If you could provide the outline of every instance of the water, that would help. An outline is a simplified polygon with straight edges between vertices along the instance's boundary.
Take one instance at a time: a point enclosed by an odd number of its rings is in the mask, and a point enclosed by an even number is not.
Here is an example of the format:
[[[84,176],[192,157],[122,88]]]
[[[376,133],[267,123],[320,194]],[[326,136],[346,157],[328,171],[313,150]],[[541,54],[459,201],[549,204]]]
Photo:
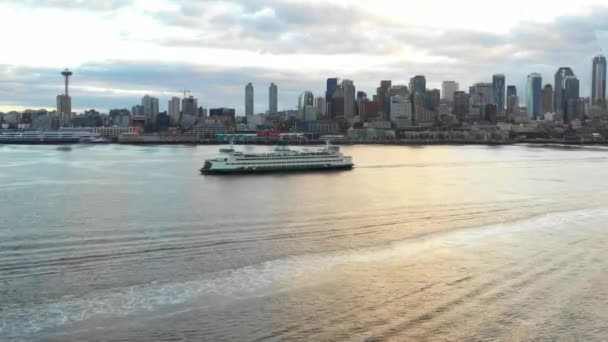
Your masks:
[[[214,155],[217,147],[146,146],[74,146],[71,151],[60,151],[51,146],[0,146],[0,340],[80,341],[85,340],[207,340],[212,341],[343,340],[368,341],[401,340],[603,340],[608,334],[608,263],[606,256],[608,211],[608,148],[490,147],[421,147],[357,146],[342,148],[346,154],[352,155],[357,166],[354,171],[289,175],[202,176],[197,173],[204,159]],[[247,146],[241,148],[259,152],[269,148]]]

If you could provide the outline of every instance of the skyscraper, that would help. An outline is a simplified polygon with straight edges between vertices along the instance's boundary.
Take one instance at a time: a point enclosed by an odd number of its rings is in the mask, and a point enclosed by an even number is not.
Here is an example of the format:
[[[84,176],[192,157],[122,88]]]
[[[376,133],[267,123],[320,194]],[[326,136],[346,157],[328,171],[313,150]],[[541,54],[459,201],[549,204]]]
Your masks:
[[[542,92],[541,111],[541,116],[545,117],[544,116],[544,114],[553,112],[553,88],[550,84],[546,84],[543,88]]]
[[[566,104],[566,107],[564,119],[565,122],[571,122],[572,120],[577,118],[575,113],[571,111],[568,111],[568,101],[575,100],[579,99],[580,95],[580,86],[578,78],[575,76],[566,76],[564,79],[564,100]]]
[[[278,111],[278,87],[273,83],[272,82],[269,88],[269,114],[276,114]]]
[[[458,91],[459,91],[459,85],[457,82],[453,81],[444,81],[442,84],[442,99],[451,102],[455,101],[454,100],[454,93]]]
[[[328,78],[326,84],[326,92],[325,94],[326,102],[330,103],[332,99],[334,93],[338,85],[338,78]]]
[[[180,103],[180,99],[177,97],[172,97],[172,98],[168,103],[168,114],[170,118],[172,124],[176,124],[179,123],[180,119],[180,112],[181,108]]]
[[[245,112],[246,116],[249,116],[254,114],[254,88],[252,84],[248,83],[245,88]]]
[[[298,101],[298,109],[301,116],[303,119],[306,108],[307,107],[311,106],[310,107],[314,106],[314,96],[312,92],[310,91],[305,91],[299,96]]]
[[[498,114],[504,113],[505,107],[505,76],[502,74],[494,74],[492,78],[492,104],[496,105]]]
[[[456,91],[454,94],[454,98],[453,113],[460,121],[464,120],[466,116],[469,112],[470,101],[469,100],[469,95],[463,91]]]
[[[377,90],[376,100],[378,104],[378,111],[384,116],[380,118],[384,120],[389,120],[390,106],[390,99],[389,90],[393,82],[389,80],[381,80],[380,86]]]
[[[159,113],[159,102],[158,98],[152,97],[146,94],[142,99],[143,114],[148,124],[155,123],[156,117]]]
[[[567,106],[566,100],[564,96],[565,88],[565,78],[568,76],[574,76],[573,70],[569,67],[562,67],[558,69],[555,75],[555,80],[553,89],[554,91],[554,109],[556,116],[558,120],[565,120],[566,105]]]
[[[344,95],[344,90],[342,85],[338,85],[334,91],[332,97],[331,104],[330,109],[331,107],[331,119],[344,119],[344,106],[345,102]]]
[[[320,118],[324,119],[327,115],[327,103],[325,97],[316,97],[315,100],[314,105],[318,114]]]
[[[342,86],[344,93],[344,114],[347,119],[356,116],[355,105],[355,88],[354,84],[352,80],[342,80]]]
[[[184,127],[189,127],[193,125],[196,121],[199,113],[198,108],[198,103],[197,99],[192,96],[190,96],[182,99],[182,113],[179,123]]]
[[[591,95],[592,105],[604,105],[606,98],[606,58],[602,55],[598,55],[593,59],[592,72],[592,93]]]
[[[507,88],[507,98],[508,98],[513,95],[517,96],[517,91],[516,86],[512,85],[509,85]]]
[[[410,79],[410,92],[411,94],[415,94],[417,92],[424,93],[426,90],[426,81],[425,76],[419,75],[417,75]]]
[[[527,80],[526,95],[526,103],[527,111],[529,119],[534,120],[538,120],[541,112],[541,104],[542,82],[542,76],[537,73],[533,73],[528,76]]]

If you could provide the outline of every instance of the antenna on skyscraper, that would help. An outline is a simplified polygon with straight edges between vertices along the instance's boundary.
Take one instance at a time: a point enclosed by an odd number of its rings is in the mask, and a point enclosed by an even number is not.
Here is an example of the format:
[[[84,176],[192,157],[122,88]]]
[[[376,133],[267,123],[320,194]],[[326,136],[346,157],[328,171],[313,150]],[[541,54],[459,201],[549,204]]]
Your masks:
[[[184,95],[183,97],[186,98],[186,94],[188,93],[192,93],[190,92],[192,91],[186,89],[182,90],[182,91]]]

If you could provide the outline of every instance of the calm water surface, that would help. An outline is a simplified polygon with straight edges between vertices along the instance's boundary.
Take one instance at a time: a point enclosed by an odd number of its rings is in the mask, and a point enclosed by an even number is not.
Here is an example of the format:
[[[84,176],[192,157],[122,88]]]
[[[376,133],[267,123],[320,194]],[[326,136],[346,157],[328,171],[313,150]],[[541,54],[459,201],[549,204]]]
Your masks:
[[[340,173],[217,177],[196,174],[204,159],[213,156],[218,147],[130,146],[74,146],[71,151],[60,151],[51,146],[0,146],[0,340],[80,341],[85,340],[149,341],[154,340],[260,341],[297,340],[308,341],[461,340],[604,340],[608,334],[608,148],[484,147],[345,147],[344,152],[353,156],[357,169]],[[269,148],[246,146],[244,150],[263,151]]]

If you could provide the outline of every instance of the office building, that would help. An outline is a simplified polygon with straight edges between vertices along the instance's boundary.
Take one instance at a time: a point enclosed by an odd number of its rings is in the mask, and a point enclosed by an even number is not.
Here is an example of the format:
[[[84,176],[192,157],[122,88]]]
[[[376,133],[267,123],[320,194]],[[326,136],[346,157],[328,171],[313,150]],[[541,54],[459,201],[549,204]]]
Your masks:
[[[388,120],[389,116],[390,108],[390,100],[389,91],[392,85],[392,81],[388,80],[382,80],[378,89],[377,87],[376,101],[378,104],[378,110],[382,115],[381,119]]]
[[[249,116],[254,114],[254,88],[252,84],[248,83],[245,88],[245,116]]]
[[[510,96],[514,95],[517,96],[517,90],[516,86],[512,85],[509,85],[507,88],[507,92],[506,96],[507,100]]]
[[[278,88],[273,82],[269,87],[269,108],[268,112],[271,116],[272,115],[276,114],[278,111]]]
[[[443,82],[442,83],[442,89],[441,93],[442,95],[442,99],[447,101],[451,103],[454,101],[454,93],[458,91],[459,91],[459,85],[457,82],[453,81],[445,81]]]
[[[526,95],[526,107],[529,120],[538,120],[540,116],[541,110],[541,104],[542,82],[542,76],[537,73],[533,73],[528,76],[527,80]]]
[[[403,85],[394,85],[389,88],[389,97],[397,96],[408,97],[409,95],[409,91],[407,86]]]
[[[390,97],[390,121],[394,122],[399,126],[407,126],[411,125],[412,117],[412,105],[410,100],[406,96],[396,95]]]
[[[366,99],[367,98],[367,94],[365,92],[361,91],[357,91],[356,99],[358,100],[362,99]]]
[[[553,89],[554,91],[554,111],[556,114],[556,119],[562,121],[560,120],[565,120],[566,107],[567,105],[565,95],[565,78],[569,76],[575,76],[571,68],[567,67],[562,67],[558,69],[555,75],[555,80]]]
[[[542,91],[541,112],[541,117],[542,115],[544,119],[544,114],[549,113],[553,113],[553,88],[550,84],[546,84],[543,88]]]
[[[334,91],[331,101],[331,105],[329,107],[331,110],[331,119],[344,119],[345,115],[344,116],[345,111],[344,110],[345,104],[344,91],[342,85],[338,85]]]
[[[323,119],[327,118],[327,103],[325,97],[316,97],[315,100],[314,105],[316,109],[318,115],[320,119]]]
[[[333,95],[338,86],[338,78],[328,78],[326,84],[326,92],[325,94],[326,102],[330,103],[332,101]]]
[[[463,91],[456,91],[454,94],[453,108],[452,112],[461,121],[465,119],[469,112],[470,103],[470,99],[468,94]]]
[[[354,84],[352,80],[343,80],[341,84],[343,89],[344,101],[344,112],[345,118],[349,119],[356,116],[355,105],[355,88]]]
[[[566,102],[566,108],[564,118],[563,116],[565,122],[571,122],[571,120],[576,119],[576,113],[572,112],[568,112],[568,101],[578,99],[580,96],[580,84],[578,78],[575,76],[566,76],[564,79],[564,99]]]
[[[501,114],[504,113],[505,107],[505,75],[501,74],[494,74],[492,78],[492,99],[491,103],[495,105],[497,110],[497,114]]]
[[[146,94],[142,99],[143,115],[147,123],[151,124],[156,122],[156,117],[159,113],[159,102],[158,98],[152,97]]]
[[[178,97],[172,97],[172,98],[168,103],[168,114],[170,118],[171,123],[174,125],[180,122],[180,112],[181,111],[180,100]]]
[[[603,55],[599,55],[594,57],[592,65],[592,83],[591,104],[604,106],[606,98],[606,59]]]
[[[187,116],[198,117],[199,112],[198,109],[198,103],[197,99],[192,96],[190,96],[183,99],[182,100],[182,117]]]
[[[519,99],[517,95],[513,94],[514,95],[509,95],[507,98],[507,114],[514,114],[519,112]]]
[[[306,111],[308,107],[314,107],[314,96],[312,92],[310,91],[305,91],[299,96],[298,101],[298,107],[299,119],[300,119],[304,120],[306,116]]]

